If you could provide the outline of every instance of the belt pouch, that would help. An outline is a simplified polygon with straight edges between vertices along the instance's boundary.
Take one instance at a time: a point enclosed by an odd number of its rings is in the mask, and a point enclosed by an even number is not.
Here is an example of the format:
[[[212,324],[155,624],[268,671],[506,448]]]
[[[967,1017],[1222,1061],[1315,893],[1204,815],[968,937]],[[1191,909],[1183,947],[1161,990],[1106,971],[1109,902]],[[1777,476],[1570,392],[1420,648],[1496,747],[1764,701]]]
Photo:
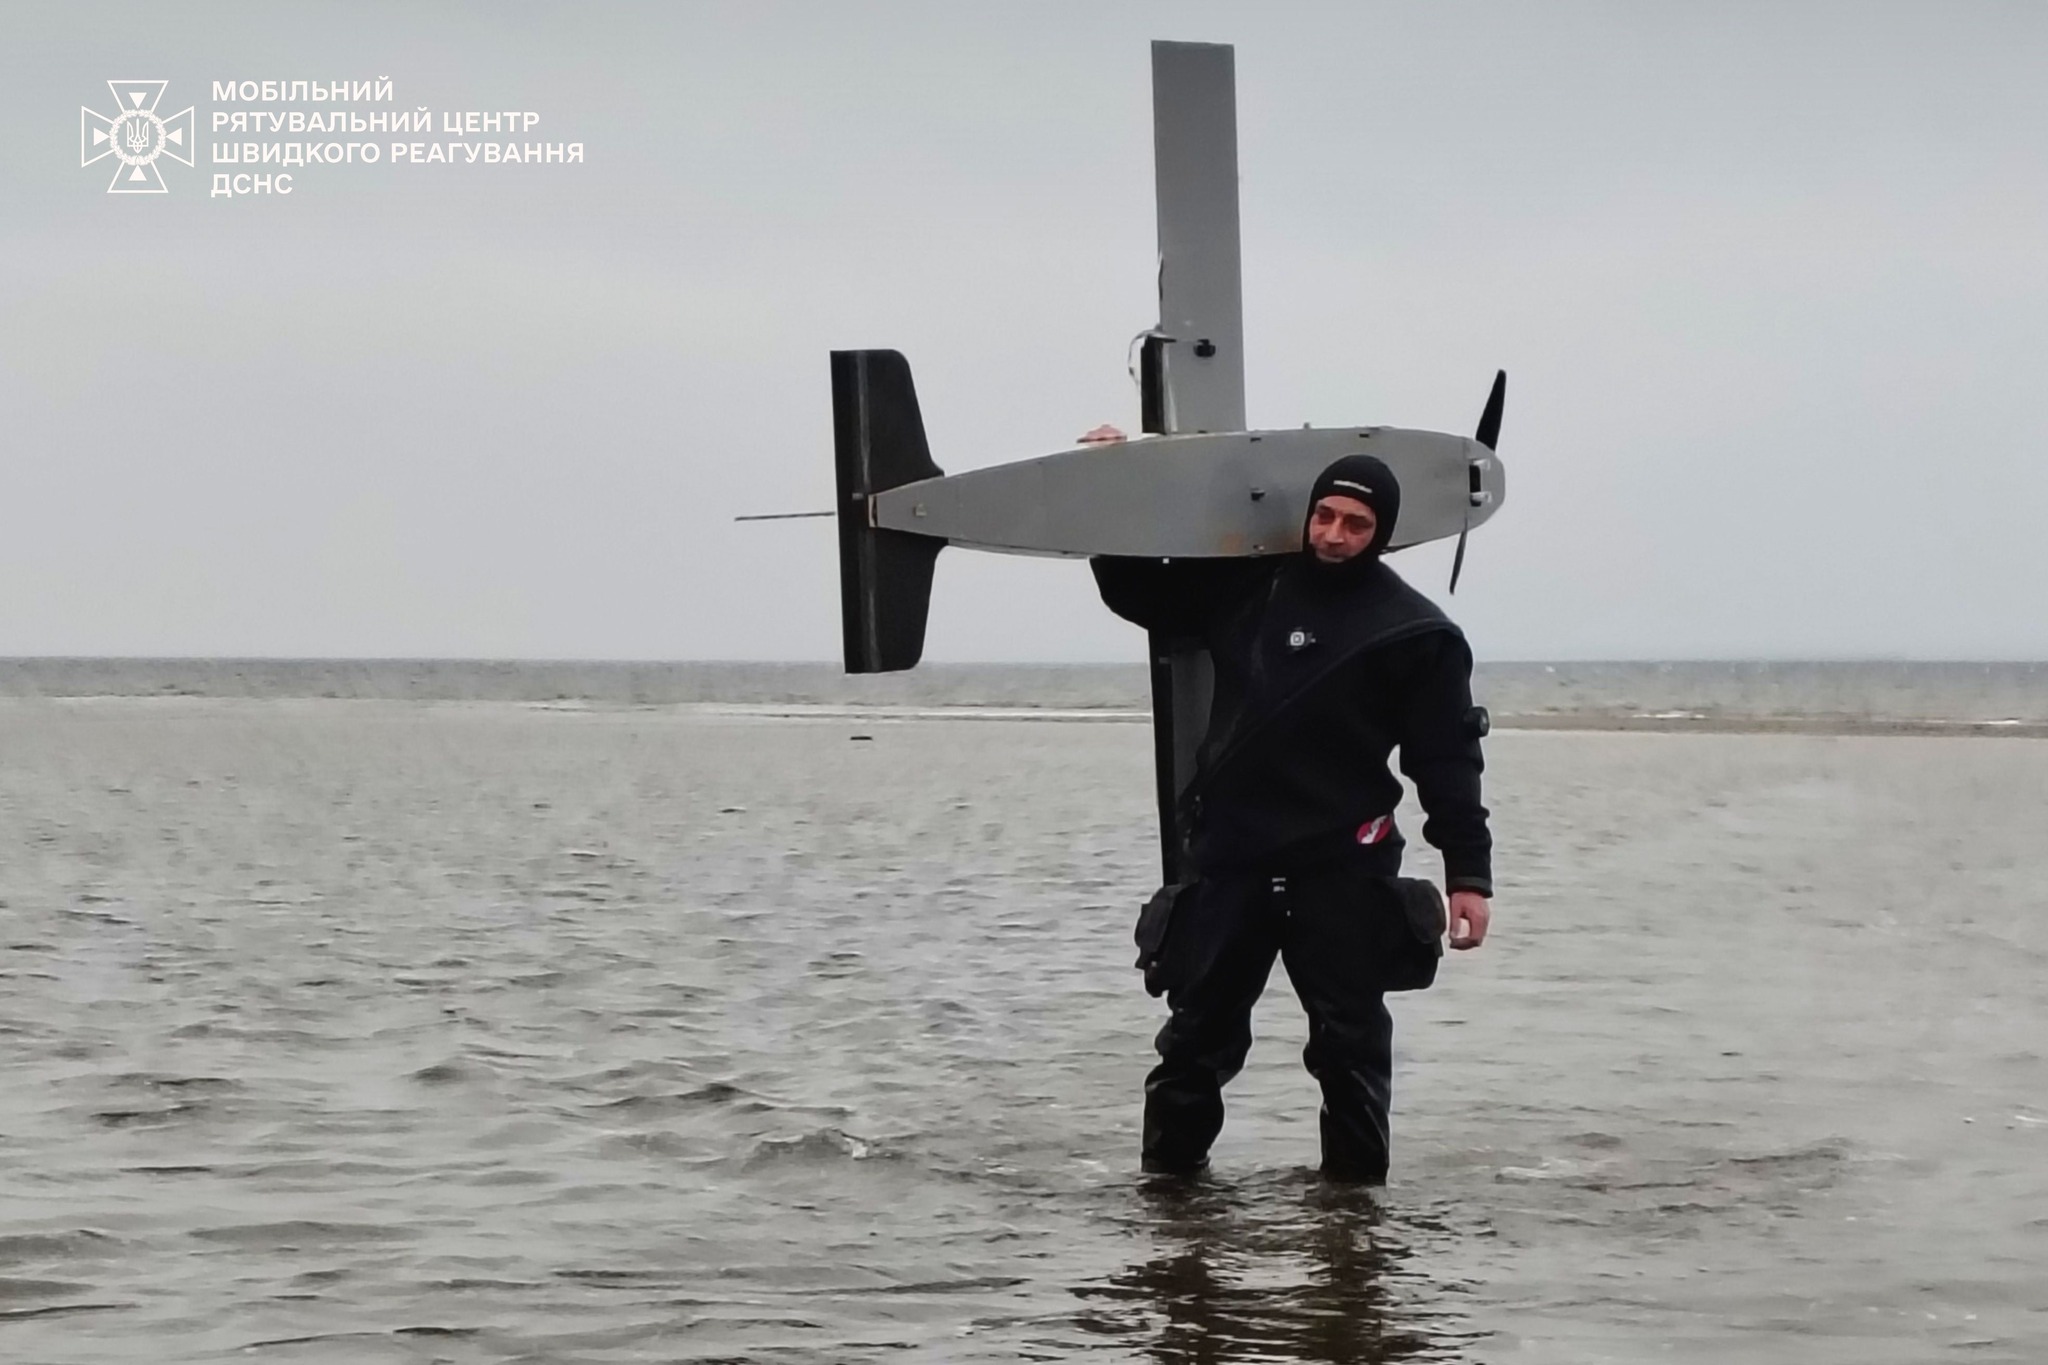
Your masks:
[[[1138,955],[1135,966],[1143,972],[1146,990],[1153,996],[1161,995],[1168,987],[1161,970],[1161,956],[1167,940],[1176,906],[1192,889],[1191,883],[1174,883],[1162,887],[1145,904],[1139,914],[1134,934]]]
[[[1383,940],[1390,949],[1383,964],[1381,989],[1388,992],[1425,989],[1433,984],[1443,949],[1443,938],[1447,930],[1447,909],[1442,895],[1432,881],[1397,876],[1383,879],[1392,907],[1399,915],[1399,925]]]

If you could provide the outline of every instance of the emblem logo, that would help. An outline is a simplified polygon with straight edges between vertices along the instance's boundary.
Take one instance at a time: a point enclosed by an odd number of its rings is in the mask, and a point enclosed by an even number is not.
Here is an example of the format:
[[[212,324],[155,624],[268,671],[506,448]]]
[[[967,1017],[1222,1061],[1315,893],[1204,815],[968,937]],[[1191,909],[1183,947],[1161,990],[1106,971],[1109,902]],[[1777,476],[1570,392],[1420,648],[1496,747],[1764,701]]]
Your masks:
[[[163,155],[190,167],[195,164],[196,133],[193,106],[164,119],[155,112],[169,82],[161,80],[111,80],[107,83],[115,98],[118,113],[110,118],[81,105],[81,167],[90,166],[109,156],[118,159],[108,193],[168,193],[168,188],[156,163]]]
[[[1389,814],[1376,817],[1363,823],[1357,831],[1356,840],[1359,845],[1372,845],[1383,841],[1393,832],[1393,816]]]

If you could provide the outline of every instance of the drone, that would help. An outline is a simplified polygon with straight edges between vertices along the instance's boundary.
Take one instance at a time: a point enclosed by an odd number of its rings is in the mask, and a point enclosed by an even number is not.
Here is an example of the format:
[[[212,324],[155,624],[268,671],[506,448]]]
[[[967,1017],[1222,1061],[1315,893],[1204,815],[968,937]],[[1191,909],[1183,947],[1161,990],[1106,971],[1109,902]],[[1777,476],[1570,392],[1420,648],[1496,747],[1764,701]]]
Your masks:
[[[837,504],[839,543],[844,665],[849,674],[907,670],[921,661],[936,557],[947,546],[1023,555],[1173,559],[1279,555],[1300,550],[1309,487],[1330,462],[1354,452],[1377,456],[1394,472],[1403,494],[1392,550],[1457,536],[1451,591],[1462,573],[1466,537],[1500,510],[1506,481],[1497,452],[1507,375],[1497,373],[1472,437],[1384,426],[1246,430],[1237,162],[1234,48],[1224,45],[1157,41],[1151,45],[1160,322],[1137,337],[1142,437],[1100,440],[1033,458],[947,476],[932,460],[908,362],[893,349],[831,352]],[[1150,646],[1162,856],[1170,881],[1182,856],[1172,814],[1176,797],[1189,779],[1209,708],[1210,666],[1200,641],[1152,636]]]

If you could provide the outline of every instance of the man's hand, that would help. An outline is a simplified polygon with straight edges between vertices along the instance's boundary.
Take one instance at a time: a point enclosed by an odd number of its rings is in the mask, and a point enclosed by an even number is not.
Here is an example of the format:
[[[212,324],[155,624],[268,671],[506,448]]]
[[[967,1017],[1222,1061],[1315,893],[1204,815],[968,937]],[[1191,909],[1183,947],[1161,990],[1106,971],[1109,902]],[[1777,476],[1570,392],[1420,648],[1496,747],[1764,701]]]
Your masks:
[[[1452,949],[1465,950],[1478,947],[1484,942],[1490,922],[1490,905],[1487,898],[1475,891],[1459,890],[1450,893],[1448,900],[1448,918],[1449,944]]]

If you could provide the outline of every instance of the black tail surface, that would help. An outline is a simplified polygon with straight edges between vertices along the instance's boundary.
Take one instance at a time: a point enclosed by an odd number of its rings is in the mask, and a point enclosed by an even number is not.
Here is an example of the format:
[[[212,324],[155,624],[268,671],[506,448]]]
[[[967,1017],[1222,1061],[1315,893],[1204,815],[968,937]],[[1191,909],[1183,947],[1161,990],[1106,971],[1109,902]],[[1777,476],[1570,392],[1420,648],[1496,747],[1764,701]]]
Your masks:
[[[923,648],[935,559],[946,541],[872,526],[868,499],[876,493],[943,474],[931,459],[907,360],[893,349],[831,352],[840,551],[844,658],[847,673],[867,673],[905,670],[918,664]]]

